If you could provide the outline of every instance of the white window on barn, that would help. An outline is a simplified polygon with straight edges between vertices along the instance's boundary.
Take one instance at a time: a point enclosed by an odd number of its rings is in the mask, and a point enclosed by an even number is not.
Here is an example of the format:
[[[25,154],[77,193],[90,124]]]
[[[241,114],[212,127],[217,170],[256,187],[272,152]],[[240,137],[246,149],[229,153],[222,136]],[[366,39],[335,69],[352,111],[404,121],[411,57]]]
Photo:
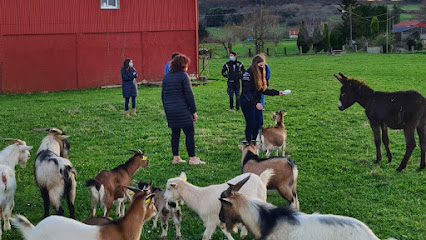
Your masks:
[[[101,9],[119,9],[119,0],[101,0]]]

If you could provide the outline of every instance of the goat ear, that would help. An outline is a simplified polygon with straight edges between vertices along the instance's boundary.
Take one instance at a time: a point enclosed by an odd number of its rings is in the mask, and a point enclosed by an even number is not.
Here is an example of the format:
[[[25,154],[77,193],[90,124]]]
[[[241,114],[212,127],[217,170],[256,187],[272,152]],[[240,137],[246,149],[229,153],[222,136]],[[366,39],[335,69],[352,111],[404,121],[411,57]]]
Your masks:
[[[144,204],[145,202],[145,205],[149,204],[154,196],[156,195],[154,194],[149,194],[145,199]]]
[[[241,150],[243,150],[244,146],[242,145],[238,145],[238,148]]]
[[[70,136],[66,135],[58,135],[58,138],[62,140],[64,140],[70,138]]]
[[[187,181],[187,177],[185,173],[183,172],[182,171],[179,177],[185,181]]]
[[[241,142],[244,146],[248,146],[249,144],[249,142],[247,141],[241,141]]]
[[[285,110],[281,110],[281,112],[283,117],[287,115],[287,111]]]
[[[219,198],[220,201],[224,204],[228,204],[232,205],[232,203],[230,199],[226,198]]]
[[[251,175],[249,175],[249,176],[242,180],[236,184],[232,186],[231,187],[232,191],[235,192],[239,191],[244,184],[248,181]]]
[[[19,149],[22,151],[28,151],[32,149],[34,147],[32,146],[19,146]]]

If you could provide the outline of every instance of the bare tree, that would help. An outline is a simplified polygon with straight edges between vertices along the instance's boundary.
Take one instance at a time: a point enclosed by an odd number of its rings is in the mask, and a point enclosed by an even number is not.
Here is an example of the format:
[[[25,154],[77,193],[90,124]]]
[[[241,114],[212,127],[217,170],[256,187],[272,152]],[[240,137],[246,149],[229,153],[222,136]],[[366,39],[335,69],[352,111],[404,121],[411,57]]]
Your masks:
[[[264,10],[262,5],[261,7],[249,15],[246,19],[244,25],[248,27],[248,31],[253,38],[255,46],[256,54],[264,52],[264,43],[267,38],[268,34],[270,30],[271,26],[278,24],[278,16],[274,15],[268,10]]]
[[[240,25],[234,25],[233,28],[234,34],[236,39],[237,39],[242,42],[242,50],[244,54],[245,52],[245,48],[246,40],[250,37],[251,37],[250,33],[248,28],[243,26],[244,25],[238,26]]]
[[[286,31],[286,27],[283,27],[278,24],[273,24],[275,25],[270,26],[268,30],[268,39],[270,39],[274,44],[274,54],[277,55],[277,47],[280,41],[284,38]]]
[[[234,27],[231,25],[226,25],[223,29],[223,31],[221,35],[217,37],[217,42],[221,43],[227,53],[227,56],[229,56],[229,54],[232,50],[233,43],[235,42],[235,37],[236,39],[234,32]]]

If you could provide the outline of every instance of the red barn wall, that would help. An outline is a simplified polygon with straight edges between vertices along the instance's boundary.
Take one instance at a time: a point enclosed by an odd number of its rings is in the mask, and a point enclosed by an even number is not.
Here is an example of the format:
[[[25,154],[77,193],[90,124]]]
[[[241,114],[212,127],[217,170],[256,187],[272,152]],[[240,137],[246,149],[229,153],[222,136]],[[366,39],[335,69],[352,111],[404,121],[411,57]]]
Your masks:
[[[192,62],[188,73],[198,74],[198,0],[120,0],[120,10],[110,10],[100,9],[100,0],[0,0],[0,87],[2,92],[20,92],[43,91],[95,87],[121,83],[120,69],[125,58],[132,58],[139,75],[139,80],[160,81],[163,76],[164,66],[170,59],[171,53],[176,51],[184,53],[190,57]]]

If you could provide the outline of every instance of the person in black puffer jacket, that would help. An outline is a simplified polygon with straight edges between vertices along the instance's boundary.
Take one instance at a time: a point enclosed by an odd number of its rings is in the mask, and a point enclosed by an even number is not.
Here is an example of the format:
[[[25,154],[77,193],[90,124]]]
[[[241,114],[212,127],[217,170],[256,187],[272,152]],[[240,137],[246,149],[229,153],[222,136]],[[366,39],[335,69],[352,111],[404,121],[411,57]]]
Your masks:
[[[186,139],[186,146],[189,157],[189,165],[206,164],[195,156],[194,127],[194,123],[198,118],[196,105],[189,77],[186,72],[188,68],[190,61],[185,55],[181,54],[176,56],[175,56],[171,62],[170,72],[165,75],[162,82],[162,90],[161,97],[169,128],[172,130],[171,143],[173,158],[172,162],[173,164],[186,162],[179,157],[179,142],[181,130],[185,133]]]
[[[240,102],[239,104],[240,98],[240,81],[242,77],[242,75],[245,71],[244,65],[239,61],[237,60],[237,56],[236,52],[231,51],[230,54],[230,61],[226,62],[223,66],[222,71],[222,75],[229,80],[227,82],[228,87],[227,88],[227,92],[229,96],[230,107],[229,111],[233,111],[233,97],[235,93],[236,99],[236,110],[239,110]]]
[[[261,98],[262,94],[271,96],[275,96],[277,95],[281,96],[290,93],[290,90],[283,91],[279,91],[272,89],[267,89],[267,85],[265,67],[266,62],[262,55],[257,55],[252,59],[252,63],[248,70],[243,74],[242,81],[242,93],[240,98],[241,106],[246,122],[246,127],[245,132],[246,140],[249,142],[256,139],[259,130],[263,121],[261,119],[263,115],[258,113],[263,110],[263,106],[261,102]]]

